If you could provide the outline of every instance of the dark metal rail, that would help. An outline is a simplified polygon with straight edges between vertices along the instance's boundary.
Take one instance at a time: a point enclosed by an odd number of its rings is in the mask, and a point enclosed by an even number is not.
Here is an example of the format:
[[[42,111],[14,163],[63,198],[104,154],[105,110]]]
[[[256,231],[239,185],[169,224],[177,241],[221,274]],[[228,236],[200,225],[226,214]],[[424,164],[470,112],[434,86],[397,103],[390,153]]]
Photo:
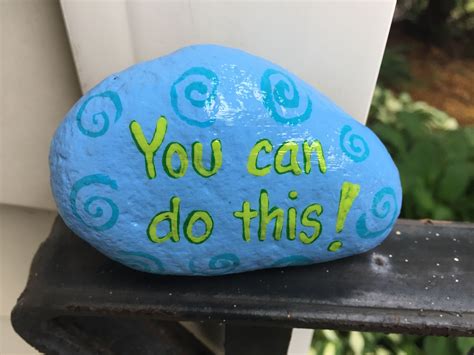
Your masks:
[[[47,353],[206,354],[212,352],[177,322],[186,320],[221,325],[226,328],[226,354],[285,354],[292,328],[321,328],[437,335],[474,336],[474,224],[399,220],[389,238],[378,248],[364,254],[328,263],[281,269],[273,269],[219,277],[179,277],[152,275],[131,270],[105,257],[72,233],[58,217],[49,238],[40,247],[32,263],[29,280],[12,313],[12,322],[15,329],[24,339],[39,350]]]

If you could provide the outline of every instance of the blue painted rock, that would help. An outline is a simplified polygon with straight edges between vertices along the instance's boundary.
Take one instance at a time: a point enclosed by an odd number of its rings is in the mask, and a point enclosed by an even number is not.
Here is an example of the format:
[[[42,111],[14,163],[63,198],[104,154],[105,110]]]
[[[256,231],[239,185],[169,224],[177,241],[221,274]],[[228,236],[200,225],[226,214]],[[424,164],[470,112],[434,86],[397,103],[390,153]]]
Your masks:
[[[397,169],[382,143],[371,131],[350,117],[315,89],[277,65],[239,50],[217,46],[204,45],[187,47],[167,56],[136,65],[104,80],[76,103],[57,130],[51,145],[50,160],[52,190],[61,216],[73,231],[107,256],[132,268],[157,274],[212,275],[242,272],[256,269],[323,262],[367,251],[380,243],[389,233],[399,213],[401,205],[401,188]]]

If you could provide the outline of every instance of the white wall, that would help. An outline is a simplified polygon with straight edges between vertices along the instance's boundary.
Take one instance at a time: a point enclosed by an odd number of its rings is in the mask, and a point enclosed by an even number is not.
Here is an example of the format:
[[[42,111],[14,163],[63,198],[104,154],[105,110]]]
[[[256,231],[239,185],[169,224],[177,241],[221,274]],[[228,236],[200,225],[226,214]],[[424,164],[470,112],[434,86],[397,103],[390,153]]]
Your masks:
[[[49,190],[49,176],[48,159],[49,143],[55,130],[67,111],[81,95],[58,1],[50,0],[1,0],[0,20],[2,28],[1,51],[1,81],[0,129],[1,133],[0,152],[1,167],[0,172],[0,203],[19,205],[37,208],[56,209]]]
[[[268,59],[288,69],[324,93],[356,119],[364,123],[367,117],[395,6],[395,0],[299,0],[219,0],[167,0],[145,1],[141,0],[89,1],[61,0],[67,27],[83,90],[87,91],[105,77],[138,62],[155,58],[172,52],[184,46],[199,43],[213,43],[239,48]]]
[[[0,275],[0,354],[28,354],[36,352],[15,333],[10,322],[10,313],[19,295],[25,286],[31,260],[41,241],[47,237],[56,213],[49,187],[48,153],[50,140],[55,129],[67,110],[81,95],[59,4],[53,0],[0,0],[0,18],[1,32],[0,51],[1,69],[0,78]]]

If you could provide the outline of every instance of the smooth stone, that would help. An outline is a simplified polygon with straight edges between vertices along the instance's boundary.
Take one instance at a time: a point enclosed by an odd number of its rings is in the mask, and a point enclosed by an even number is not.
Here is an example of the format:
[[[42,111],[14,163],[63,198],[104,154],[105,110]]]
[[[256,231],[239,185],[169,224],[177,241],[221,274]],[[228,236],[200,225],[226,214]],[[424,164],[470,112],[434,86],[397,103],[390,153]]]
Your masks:
[[[268,61],[236,49],[210,45],[198,45],[184,48],[167,56],[139,64],[107,78],[78,101],[68,113],[53,138],[50,154],[51,184],[60,215],[75,233],[109,257],[137,270],[161,274],[194,275],[217,275],[266,268],[319,263],[364,252],[379,245],[389,233],[401,209],[401,188],[398,171],[385,147],[370,130],[353,119],[315,89],[284,69]]]

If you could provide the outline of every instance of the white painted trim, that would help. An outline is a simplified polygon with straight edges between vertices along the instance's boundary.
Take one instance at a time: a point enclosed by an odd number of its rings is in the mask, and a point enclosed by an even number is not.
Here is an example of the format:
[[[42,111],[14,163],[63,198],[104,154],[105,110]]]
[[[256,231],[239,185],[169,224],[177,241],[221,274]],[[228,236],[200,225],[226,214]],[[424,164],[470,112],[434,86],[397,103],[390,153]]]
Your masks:
[[[62,7],[75,60],[83,91],[87,91],[107,76],[138,62],[162,56],[189,44],[204,43],[213,43],[236,47],[269,59],[285,67],[323,92],[359,121],[365,123],[395,7],[396,0],[316,0],[296,1],[286,0],[277,2],[261,0],[247,1],[174,0],[134,1],[129,0],[107,1],[83,1],[61,0]]]
[[[288,355],[308,355],[309,351],[314,332],[314,330],[312,329],[294,328],[292,332],[290,343],[288,350]]]
[[[129,10],[126,0],[108,1],[81,1],[61,0],[61,6],[63,13],[74,59],[83,92],[85,92],[97,84],[108,75],[134,64],[136,60],[131,38],[131,33],[128,20]]]

